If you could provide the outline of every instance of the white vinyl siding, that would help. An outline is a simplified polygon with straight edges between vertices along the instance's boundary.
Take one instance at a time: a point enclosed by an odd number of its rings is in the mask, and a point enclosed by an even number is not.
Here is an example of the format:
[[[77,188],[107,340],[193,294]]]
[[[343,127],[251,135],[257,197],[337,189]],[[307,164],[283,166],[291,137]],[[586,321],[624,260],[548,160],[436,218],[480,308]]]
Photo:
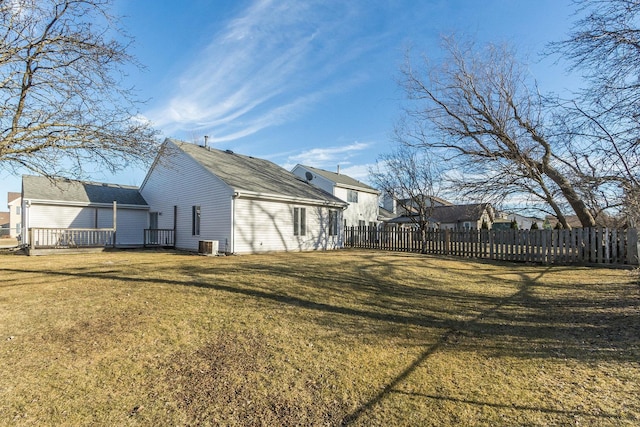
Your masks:
[[[379,202],[378,194],[364,191],[358,191],[358,199],[357,203],[349,203],[349,205],[343,214],[346,227],[357,226],[362,219],[368,223],[377,221],[379,212]],[[346,201],[348,198],[348,191],[354,191],[347,188],[336,186],[334,190],[334,196]]]
[[[21,225],[23,222],[21,217],[22,215],[22,211],[21,207],[22,199],[18,197],[8,204],[9,212],[9,225],[10,229],[9,232],[11,237],[15,237],[21,233]]]
[[[117,220],[116,245],[140,245],[144,243],[144,229],[146,228],[147,222],[148,210],[118,209],[117,212]],[[109,209],[99,211],[101,214]],[[111,219],[109,223],[113,223]]]
[[[199,240],[219,240],[221,250],[233,250],[232,221],[232,202],[233,190],[222,181],[213,175],[188,155],[172,145],[167,145],[171,156],[163,159],[153,166],[141,188],[140,192],[149,205],[151,211],[159,212],[159,229],[172,229],[174,224],[174,206],[177,206],[176,248],[197,251]],[[192,206],[201,206],[200,235],[192,235]]]
[[[113,209],[105,207],[80,207],[33,204],[29,208],[27,228],[113,228]],[[143,245],[143,230],[146,226],[148,210],[144,209],[137,209],[117,208],[117,217],[116,244],[125,245]]]
[[[236,200],[235,210],[236,214],[235,231],[235,253],[250,253],[270,251],[289,251],[335,249],[342,246],[341,236],[329,236],[329,209],[325,207],[292,205],[284,202],[268,201],[245,198],[240,198]],[[306,236],[294,236],[294,208],[304,208],[306,212]]]
[[[314,173],[307,169],[301,165],[297,165],[292,171],[292,173],[298,176],[303,180],[307,181],[306,173],[308,172],[312,174],[312,180],[308,182],[314,186],[320,188],[329,193],[333,195],[334,182],[320,175]]]

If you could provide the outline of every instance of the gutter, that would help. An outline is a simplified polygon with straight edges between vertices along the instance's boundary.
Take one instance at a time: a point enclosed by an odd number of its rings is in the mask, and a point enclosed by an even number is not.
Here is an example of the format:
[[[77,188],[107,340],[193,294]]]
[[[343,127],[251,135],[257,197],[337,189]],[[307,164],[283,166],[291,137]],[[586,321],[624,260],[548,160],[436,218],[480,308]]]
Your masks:
[[[292,202],[298,203],[332,207],[344,209],[349,205],[345,202],[343,202],[324,200],[303,198],[276,194],[262,193],[239,191],[234,191],[234,198],[252,198],[271,201]]]
[[[108,208],[113,208],[113,202],[109,203],[94,203],[88,202],[66,201],[47,200],[39,199],[24,199],[28,200],[31,205],[35,204],[40,205],[70,206],[77,207],[85,207]],[[134,209],[143,210],[148,210],[150,209],[149,205],[141,205],[125,204],[117,203],[118,208]]]

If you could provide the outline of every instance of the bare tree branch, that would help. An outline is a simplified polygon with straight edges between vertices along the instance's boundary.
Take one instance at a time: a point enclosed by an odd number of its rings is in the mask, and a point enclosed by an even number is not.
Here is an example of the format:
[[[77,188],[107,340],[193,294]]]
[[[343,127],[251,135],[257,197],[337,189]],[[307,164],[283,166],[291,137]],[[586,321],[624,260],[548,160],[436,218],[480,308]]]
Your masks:
[[[138,117],[137,102],[133,90],[123,86],[124,67],[136,63],[135,59],[127,53],[128,37],[117,25],[117,19],[108,13],[112,0],[14,0],[0,2],[0,168],[16,171],[21,168],[47,175],[80,175],[89,164],[97,164],[114,172],[130,161],[149,162],[157,150],[156,133],[146,121]]]

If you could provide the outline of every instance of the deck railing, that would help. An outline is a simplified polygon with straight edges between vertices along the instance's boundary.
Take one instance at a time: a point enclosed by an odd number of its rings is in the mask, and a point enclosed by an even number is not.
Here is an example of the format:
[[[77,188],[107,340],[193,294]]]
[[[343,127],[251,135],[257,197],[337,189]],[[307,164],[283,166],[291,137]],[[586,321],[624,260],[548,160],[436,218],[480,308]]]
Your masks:
[[[29,246],[33,249],[62,248],[84,248],[114,246],[115,238],[115,230],[110,228],[108,229],[93,229],[75,228],[71,229],[59,228],[29,228]]]
[[[175,247],[175,233],[173,229],[144,229],[144,247]]]

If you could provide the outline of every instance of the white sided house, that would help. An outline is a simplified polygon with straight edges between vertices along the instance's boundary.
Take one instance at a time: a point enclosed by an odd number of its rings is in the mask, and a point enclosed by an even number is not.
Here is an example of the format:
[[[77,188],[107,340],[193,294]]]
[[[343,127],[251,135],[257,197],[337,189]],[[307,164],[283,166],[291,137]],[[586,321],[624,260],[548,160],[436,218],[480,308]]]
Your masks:
[[[379,191],[355,179],[340,173],[336,173],[308,166],[298,164],[293,168],[292,172],[302,179],[319,188],[348,203],[348,206],[344,213],[344,224],[346,227],[357,226],[377,226],[379,214]]]
[[[272,251],[293,251],[331,249],[342,247],[342,235],[339,226],[346,203],[330,194],[313,186],[277,165],[266,160],[196,145],[167,138],[139,190],[150,206],[150,223],[161,229],[175,229],[175,246],[180,249],[199,251],[203,242],[216,243],[219,252],[240,254]]]
[[[8,195],[9,223],[9,235],[14,238],[19,236],[21,233],[21,229],[22,225],[21,222],[21,218],[22,204],[21,193],[13,192],[9,192]]]
[[[80,230],[84,231],[114,229],[114,201],[116,208],[116,233],[115,246],[143,246],[143,233],[148,223],[148,213],[149,207],[138,191],[137,187],[63,179],[50,179],[45,177],[24,175],[22,179],[22,229],[23,243],[44,246],[42,241],[30,243],[30,236],[34,235],[32,230],[37,229],[57,230],[58,236],[64,236],[65,242],[48,242],[46,246],[72,246],[73,242],[69,242],[70,236],[65,230]],[[88,242],[74,242],[78,246],[82,246]],[[106,244],[113,245],[114,241]]]

